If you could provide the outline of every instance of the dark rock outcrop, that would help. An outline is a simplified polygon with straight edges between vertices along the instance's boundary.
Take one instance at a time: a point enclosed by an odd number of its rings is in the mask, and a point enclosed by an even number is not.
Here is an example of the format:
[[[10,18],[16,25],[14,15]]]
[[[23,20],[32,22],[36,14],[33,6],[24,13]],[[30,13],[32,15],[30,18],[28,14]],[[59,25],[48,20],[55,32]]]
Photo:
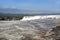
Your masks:
[[[0,40],[9,40],[5,38],[4,38],[0,38]]]

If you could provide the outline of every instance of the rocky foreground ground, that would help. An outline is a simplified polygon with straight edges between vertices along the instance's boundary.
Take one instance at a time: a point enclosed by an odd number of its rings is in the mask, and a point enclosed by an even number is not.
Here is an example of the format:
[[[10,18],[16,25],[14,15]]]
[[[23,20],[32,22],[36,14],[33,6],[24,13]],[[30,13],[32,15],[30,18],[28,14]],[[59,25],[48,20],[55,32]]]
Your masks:
[[[19,24],[7,25],[3,26],[5,25],[1,26],[0,27],[0,40],[60,40],[60,24],[58,25],[55,26],[57,27],[47,30],[49,31],[47,31],[43,29],[42,28],[37,30],[33,25],[23,25],[22,22],[19,26]],[[25,24],[26,24],[26,23],[25,22]],[[27,22],[27,24],[28,24],[28,23]],[[21,25],[22,25],[22,26],[21,27]],[[29,27],[28,28],[28,26],[29,26]],[[33,26],[33,27],[32,28],[32,26]]]

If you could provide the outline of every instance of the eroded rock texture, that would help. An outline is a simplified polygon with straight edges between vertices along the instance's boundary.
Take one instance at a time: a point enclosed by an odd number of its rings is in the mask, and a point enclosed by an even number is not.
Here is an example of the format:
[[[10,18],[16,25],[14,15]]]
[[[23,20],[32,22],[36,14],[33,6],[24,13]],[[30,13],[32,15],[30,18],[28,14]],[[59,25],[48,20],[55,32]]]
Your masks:
[[[0,22],[1,25],[0,25],[0,40],[60,40],[60,26],[55,26],[55,27],[53,27],[55,24],[53,25],[53,23],[51,24],[43,22],[42,24],[41,22],[37,22],[36,20],[34,23],[33,21],[27,21],[27,22],[12,22],[12,23],[11,22],[9,23],[7,22],[7,23]],[[6,25],[5,25],[6,24]],[[9,25],[8,24],[9,24]],[[53,25],[53,26],[52,26]],[[51,28],[52,27],[52,28]]]

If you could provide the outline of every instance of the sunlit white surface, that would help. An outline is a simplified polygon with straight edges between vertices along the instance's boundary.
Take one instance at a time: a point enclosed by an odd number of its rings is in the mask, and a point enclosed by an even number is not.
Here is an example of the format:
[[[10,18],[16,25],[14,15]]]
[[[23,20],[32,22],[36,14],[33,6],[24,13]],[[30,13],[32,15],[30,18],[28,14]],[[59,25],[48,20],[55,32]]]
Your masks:
[[[24,18],[20,21],[26,21],[30,20],[41,19],[51,19],[49,18],[53,19],[57,19],[60,18],[60,15],[49,15],[45,16],[28,16],[22,17]]]

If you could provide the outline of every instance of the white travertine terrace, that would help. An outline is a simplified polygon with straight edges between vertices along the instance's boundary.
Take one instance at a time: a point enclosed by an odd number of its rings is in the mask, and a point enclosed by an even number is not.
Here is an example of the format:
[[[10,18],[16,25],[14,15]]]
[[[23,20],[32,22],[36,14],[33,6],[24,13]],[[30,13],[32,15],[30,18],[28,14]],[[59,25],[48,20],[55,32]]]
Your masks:
[[[13,20],[13,21],[0,21],[0,39],[2,37],[8,39],[8,40],[21,40],[24,39],[24,40],[27,40],[27,39],[29,40],[28,38],[32,37],[32,39],[34,39],[37,38],[40,39],[43,38],[42,40],[46,39],[46,40],[53,40],[54,37],[53,38],[50,36],[49,35],[51,35],[50,31],[51,32],[52,28],[55,28],[57,25],[60,25],[60,19],[59,18],[60,18],[60,15],[47,15],[47,16],[27,16],[23,18],[21,21],[15,21]],[[37,21],[36,19],[38,19]],[[40,19],[42,19],[41,21]],[[50,19],[52,19],[51,21]],[[28,37],[28,38],[25,38]],[[48,35],[48,34],[50,34]],[[28,20],[29,20],[29,21]],[[33,21],[32,21],[33,20]],[[60,31],[59,31],[60,32]],[[44,36],[44,37],[43,36]],[[46,37],[45,37],[46,36]],[[47,37],[48,36],[48,37]],[[50,38],[51,37],[51,38]]]
[[[46,16],[27,16],[23,17],[23,19],[21,21],[33,20],[38,19],[55,19],[53,18],[57,19],[60,18],[60,15],[50,15]]]

